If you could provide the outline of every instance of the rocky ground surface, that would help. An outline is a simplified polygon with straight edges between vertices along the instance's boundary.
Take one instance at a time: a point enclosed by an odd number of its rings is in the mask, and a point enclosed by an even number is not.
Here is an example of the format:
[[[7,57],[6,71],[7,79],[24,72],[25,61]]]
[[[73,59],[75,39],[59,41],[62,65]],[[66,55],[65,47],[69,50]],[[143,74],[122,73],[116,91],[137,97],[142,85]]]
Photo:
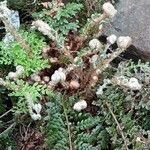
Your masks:
[[[146,59],[144,60],[150,61],[150,0],[119,0],[116,6],[118,11],[118,13],[111,24],[107,25],[106,29],[110,28],[109,29],[106,33],[106,35],[112,34],[112,33],[117,35],[119,36],[123,35],[124,36],[128,36],[132,37],[133,41],[133,45],[138,49],[138,55],[141,55],[141,58]],[[110,27],[113,26],[113,28]]]

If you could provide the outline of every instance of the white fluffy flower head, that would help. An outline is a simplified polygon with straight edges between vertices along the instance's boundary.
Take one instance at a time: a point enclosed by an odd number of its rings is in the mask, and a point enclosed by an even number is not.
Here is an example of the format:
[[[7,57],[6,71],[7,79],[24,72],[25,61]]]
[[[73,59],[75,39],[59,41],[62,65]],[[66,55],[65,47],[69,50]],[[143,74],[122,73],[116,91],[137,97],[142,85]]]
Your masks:
[[[102,45],[98,39],[92,39],[89,43],[89,47],[92,49],[99,49],[103,46]]]
[[[137,79],[133,77],[131,78],[130,79],[128,83],[128,87],[132,90],[141,90],[142,86],[138,81],[138,79]]]
[[[24,72],[24,67],[20,65],[16,66],[16,74],[19,76],[23,74]]]
[[[42,106],[39,102],[38,104],[35,104],[31,107],[37,112],[35,113],[40,114],[42,107]]]
[[[132,44],[132,40],[131,37],[127,36],[120,36],[117,41],[117,43],[118,47],[122,49],[126,49]]]
[[[63,68],[59,68],[59,69],[55,71],[53,75],[51,76],[51,80],[52,84],[56,85],[57,84],[60,82],[64,82],[66,79],[66,74],[64,72]]]
[[[108,44],[114,44],[117,40],[117,36],[113,34],[109,36],[108,35],[107,40]]]
[[[49,35],[49,34],[51,31],[51,29],[49,25],[41,20],[36,20],[38,21],[33,21],[32,26],[36,28],[45,35]]]
[[[77,111],[80,111],[86,108],[87,106],[87,102],[84,100],[82,100],[74,104],[73,109]]]
[[[103,8],[104,13],[109,17],[112,18],[116,15],[117,11],[114,7],[110,2],[105,2],[107,3],[104,3],[102,8]]]
[[[17,76],[18,75],[14,72],[9,72],[7,78],[8,76],[8,79],[16,80]]]
[[[33,113],[32,115],[31,113],[31,117],[34,121],[38,120],[41,120],[41,116],[42,115]]]
[[[31,80],[35,81],[36,82],[40,82],[41,81],[41,77],[40,76],[36,74],[32,74],[31,76]]]

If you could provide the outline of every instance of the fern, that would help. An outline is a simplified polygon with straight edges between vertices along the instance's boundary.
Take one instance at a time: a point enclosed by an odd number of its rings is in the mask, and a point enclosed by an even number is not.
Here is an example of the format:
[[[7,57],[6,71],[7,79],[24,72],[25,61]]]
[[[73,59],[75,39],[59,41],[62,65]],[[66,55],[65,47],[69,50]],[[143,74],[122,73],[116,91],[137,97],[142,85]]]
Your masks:
[[[59,8],[54,17],[48,16],[45,15],[48,14],[49,10],[41,11],[43,12],[34,13],[33,16],[38,19],[41,19],[46,22],[53,28],[57,31],[58,31],[62,34],[65,35],[71,30],[77,30],[79,27],[79,23],[75,17],[78,12],[79,14],[79,12],[83,7],[83,5],[81,4],[73,3],[69,3],[67,4],[61,8]]]
[[[98,141],[97,137],[101,130],[102,130],[101,121],[100,117],[92,117],[90,114],[86,113],[79,113],[72,110],[73,99],[69,98],[68,102],[65,101],[65,108],[67,112],[68,117],[70,126],[72,143],[73,149],[78,150],[88,149],[97,150],[97,148],[99,146],[101,145],[94,146],[94,143],[97,143]],[[47,109],[48,115],[46,118],[47,122],[46,132],[47,134],[47,138],[46,145],[47,143],[47,148],[51,150],[57,150],[61,149],[68,150],[69,148],[68,138],[67,124],[63,108],[62,103],[64,103],[64,100],[61,95],[55,95],[50,101],[47,105]],[[89,130],[91,132],[86,132]]]
[[[14,105],[13,113],[14,111],[16,115],[17,114],[26,114],[28,111],[26,104],[27,105],[25,97],[27,93],[30,93],[32,97],[32,99],[34,103],[39,101],[42,97],[44,95],[48,95],[52,96],[52,93],[48,90],[46,86],[42,85],[40,85],[37,83],[36,83],[32,85],[31,85],[28,83],[22,80],[18,80],[15,82],[6,81],[6,85],[7,89],[11,91],[9,94],[9,96],[13,97],[14,103],[16,103],[16,105]],[[14,99],[17,98],[17,100]]]
[[[24,39],[28,42],[31,47],[33,55],[30,59],[26,52],[22,49],[21,45],[15,42],[12,43],[9,47],[9,48],[4,45],[6,44],[1,42],[0,47],[1,48],[0,53],[0,64],[1,64],[10,65],[8,64],[22,65],[25,69],[25,75],[28,75],[34,72],[36,72],[47,67],[49,67],[48,62],[47,60],[43,60],[41,54],[42,49],[46,44],[44,43],[44,39],[42,38],[39,39],[37,35],[35,33],[25,32],[22,31],[21,33]]]

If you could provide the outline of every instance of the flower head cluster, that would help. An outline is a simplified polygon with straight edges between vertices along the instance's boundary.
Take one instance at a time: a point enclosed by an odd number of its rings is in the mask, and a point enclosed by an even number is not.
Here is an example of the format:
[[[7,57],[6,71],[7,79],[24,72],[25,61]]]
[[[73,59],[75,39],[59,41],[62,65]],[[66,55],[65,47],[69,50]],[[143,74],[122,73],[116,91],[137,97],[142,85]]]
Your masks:
[[[89,46],[92,50],[94,49],[98,49],[102,48],[102,46],[101,42],[97,39],[92,39],[91,41],[90,39]]]
[[[37,74],[35,73],[31,75],[31,80],[35,81],[36,82],[40,82],[41,81],[41,77]]]
[[[123,76],[119,76],[121,77],[115,77],[116,83],[119,85],[124,86],[134,91],[135,90],[141,90],[142,89],[142,85],[139,83],[138,79],[133,77],[129,79]]]
[[[42,34],[43,32],[43,34],[48,36],[51,32],[51,27],[46,23],[41,20],[36,20],[38,21],[33,21],[32,24],[33,27],[38,29]]]
[[[108,35],[107,40],[108,44],[114,44],[117,40],[117,36],[113,34],[109,36]]]
[[[114,7],[110,2],[105,2],[107,3],[104,3],[102,8],[103,8],[104,13],[109,17],[112,18],[116,15],[117,11]]]
[[[8,79],[16,80],[17,78],[21,76],[24,72],[24,67],[20,65],[16,66],[16,72],[9,72],[7,78]]]
[[[60,82],[62,82],[66,80],[66,74],[64,72],[63,68],[59,68],[59,69],[54,72],[54,73],[51,77],[51,83],[55,85],[59,83]]]
[[[132,43],[132,41],[131,37],[127,36],[120,36],[117,40],[117,44],[119,48],[123,49],[127,49]]]
[[[73,109],[77,111],[80,111],[86,108],[87,106],[87,102],[84,100],[82,100],[74,104]]]

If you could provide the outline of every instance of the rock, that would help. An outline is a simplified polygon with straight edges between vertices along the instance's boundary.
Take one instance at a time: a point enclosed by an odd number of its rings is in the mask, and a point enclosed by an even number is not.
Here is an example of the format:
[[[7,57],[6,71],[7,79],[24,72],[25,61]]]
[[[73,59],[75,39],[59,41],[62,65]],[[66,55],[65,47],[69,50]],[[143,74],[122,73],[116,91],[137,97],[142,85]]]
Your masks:
[[[107,24],[104,30],[105,34],[106,35],[115,34],[118,36],[130,36],[133,40],[133,45],[137,48],[136,53],[141,56],[141,59],[143,59],[147,61],[150,61],[150,0],[121,0],[116,4],[116,8],[118,11],[118,13],[113,20],[111,24]]]

